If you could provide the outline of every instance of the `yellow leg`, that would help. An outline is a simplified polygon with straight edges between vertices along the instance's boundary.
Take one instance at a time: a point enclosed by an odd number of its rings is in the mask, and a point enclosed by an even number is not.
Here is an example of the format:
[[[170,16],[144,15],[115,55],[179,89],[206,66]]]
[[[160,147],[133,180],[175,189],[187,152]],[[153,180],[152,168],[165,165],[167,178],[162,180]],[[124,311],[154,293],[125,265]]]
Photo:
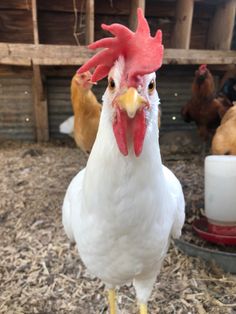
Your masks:
[[[145,304],[140,304],[140,314],[148,314],[147,307],[147,305]]]
[[[110,312],[110,314],[116,314],[116,294],[114,289],[110,289],[108,292],[108,297]]]

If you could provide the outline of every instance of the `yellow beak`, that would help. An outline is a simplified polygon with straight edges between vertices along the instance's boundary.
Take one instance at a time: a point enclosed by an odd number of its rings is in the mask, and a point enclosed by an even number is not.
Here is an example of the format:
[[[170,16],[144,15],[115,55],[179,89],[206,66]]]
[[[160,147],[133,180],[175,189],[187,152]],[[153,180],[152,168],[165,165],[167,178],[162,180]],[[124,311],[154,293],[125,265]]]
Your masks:
[[[134,117],[136,114],[137,110],[144,106],[148,105],[148,104],[144,97],[141,96],[134,87],[130,87],[126,92],[121,95],[117,97],[117,102],[120,108],[125,110],[126,111],[129,118],[134,118]]]

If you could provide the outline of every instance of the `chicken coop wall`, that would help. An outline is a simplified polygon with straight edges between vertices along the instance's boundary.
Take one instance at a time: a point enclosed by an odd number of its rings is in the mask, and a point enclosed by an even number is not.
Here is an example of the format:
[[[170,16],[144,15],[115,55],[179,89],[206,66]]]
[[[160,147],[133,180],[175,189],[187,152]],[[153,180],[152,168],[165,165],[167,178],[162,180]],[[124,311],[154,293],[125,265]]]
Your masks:
[[[39,43],[44,44],[69,45],[86,45],[85,1],[81,0],[73,1],[55,1],[37,0]],[[0,35],[0,42],[17,43],[34,43],[32,19],[32,15],[31,11],[32,7],[31,0],[26,0],[12,1],[2,0],[0,4],[0,18],[1,22]],[[147,0],[145,3],[145,12],[153,34],[157,28],[161,28],[163,33],[163,41],[166,48],[174,48],[171,42],[171,37],[176,19],[176,3],[179,1],[161,1]],[[106,0],[94,1],[94,10],[95,14],[94,23],[94,34],[95,40],[102,38],[107,33],[100,28],[101,23],[121,23],[127,26],[129,25],[131,1],[119,0],[108,1]],[[207,38],[209,26],[219,4],[223,1],[195,1],[190,43],[190,49],[205,49],[207,44]],[[191,2],[192,0],[186,1]],[[229,2],[230,0],[224,1]]]
[[[0,139],[13,139],[36,140],[36,135],[33,107],[33,98],[32,73],[19,71],[18,67],[5,68],[4,72],[0,77]],[[162,119],[161,132],[172,131],[176,131],[195,130],[195,123],[188,124],[184,122],[180,115],[180,108],[189,100],[191,93],[191,86],[197,66],[169,66],[165,65],[157,74],[157,88],[161,101]],[[71,67],[63,70],[59,68],[49,69],[45,69],[45,77],[44,86],[46,93],[48,104],[49,138],[65,138],[68,136],[59,133],[59,125],[72,114],[72,108],[70,98],[70,85],[71,77],[77,68]],[[106,78],[93,88],[93,89],[100,102],[106,87]],[[214,71],[216,84],[219,82],[219,71]]]
[[[161,1],[145,0],[134,1],[116,0],[88,0],[66,1],[26,0],[14,1],[1,0],[0,5],[0,78],[3,92],[0,101],[0,139],[38,139],[45,140],[49,137],[60,137],[58,127],[61,122],[71,114],[70,93],[69,87],[71,78],[76,69],[92,55],[84,45],[107,35],[100,27],[101,23],[108,23],[119,22],[134,29],[136,7],[137,3],[143,7],[153,35],[158,27],[163,30],[163,41],[165,48],[164,65],[158,75],[158,89],[162,102],[162,131],[191,129],[195,126],[185,124],[180,117],[180,107],[190,98],[191,84],[195,70],[200,63],[212,63],[211,70],[225,71],[230,63],[236,63],[236,53],[228,49],[235,49],[235,36],[236,30],[234,25],[233,38],[231,47],[225,47],[225,51],[206,51],[209,41],[209,32],[217,15],[229,17],[224,24],[224,28],[231,28],[235,22],[226,13],[234,9],[235,0],[194,0]],[[105,81],[100,84],[94,90],[100,100],[105,88]],[[24,106],[21,102],[24,88],[28,93],[24,97]],[[27,76],[27,88],[18,82],[26,80]],[[213,45],[218,46],[217,38],[213,38]],[[222,76],[223,72],[216,72],[216,77]],[[183,40],[179,43],[178,39],[181,34]],[[225,34],[225,43],[230,39]],[[3,86],[12,86],[12,90]],[[12,104],[17,100],[19,105]],[[180,13],[178,7],[183,8]],[[181,17],[182,11],[186,14]]]
[[[157,88],[160,99],[160,105],[162,114],[161,123],[161,132],[176,131],[192,131],[196,129],[194,122],[190,124],[184,122],[180,114],[181,107],[191,98],[191,85],[193,80],[196,67],[194,66],[166,66],[157,73]],[[49,109],[49,122],[50,138],[66,138],[66,135],[59,133],[59,125],[71,115],[73,114],[70,102],[70,77],[52,77],[47,80],[48,107]],[[93,89],[100,103],[102,100],[102,96],[106,88],[107,80],[103,79],[96,87],[95,85]],[[219,85],[219,74],[216,70],[214,77],[215,83],[218,88]],[[170,82],[170,76],[171,78],[171,85]]]
[[[0,138],[12,138],[17,139],[32,140],[35,138],[34,133],[34,118],[32,102],[32,78],[17,77],[13,77],[1,76],[0,81]]]
[[[175,1],[153,0],[128,1],[122,0],[115,0],[111,1],[105,0],[94,1],[88,0],[64,1],[60,0],[56,1],[37,0],[37,21],[40,44],[51,44],[76,45],[79,43],[83,46],[86,42],[86,7],[87,3],[91,3],[94,8],[93,12],[95,13],[94,19],[90,18],[94,23],[94,35],[95,39],[101,38],[106,33],[100,30],[100,23],[120,22],[128,26],[131,19],[130,15],[131,11],[132,3],[139,3],[145,10],[147,18],[153,32],[158,27],[162,28],[164,43],[166,48],[174,48],[173,40],[171,41],[175,25],[181,16],[177,16],[177,10],[180,2],[182,11],[186,7],[187,11],[193,9],[193,14],[190,23],[192,27],[190,35],[190,49],[203,49],[207,47],[208,35],[209,28],[217,12],[221,7],[224,12],[227,5],[233,12],[233,4],[234,0],[179,0]],[[0,7],[0,18],[1,22],[0,37],[0,42],[17,43],[34,43],[33,27],[32,20],[32,0],[27,0],[11,1],[1,0]],[[225,29],[230,22],[223,20]],[[184,21],[188,16],[189,12],[185,11]]]

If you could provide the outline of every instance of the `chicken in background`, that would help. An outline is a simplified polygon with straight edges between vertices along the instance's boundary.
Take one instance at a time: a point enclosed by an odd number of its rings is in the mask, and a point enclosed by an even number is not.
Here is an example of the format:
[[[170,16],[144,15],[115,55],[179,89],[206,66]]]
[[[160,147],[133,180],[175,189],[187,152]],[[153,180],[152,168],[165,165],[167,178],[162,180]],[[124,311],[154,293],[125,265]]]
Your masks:
[[[236,155],[236,106],[232,106],[226,113],[222,119],[221,124],[217,129],[212,141],[212,145],[211,150],[212,150],[212,154],[217,155]]]
[[[230,64],[229,66],[228,64],[228,69],[224,74],[220,81],[219,87],[220,87],[221,90],[222,88],[228,79],[232,78],[236,78],[236,65],[234,64]]]
[[[233,78],[228,78],[224,83],[221,89],[220,88],[219,96],[222,95],[228,98],[232,103],[236,102],[236,77],[231,77]]]
[[[232,105],[231,101],[229,101],[227,97],[224,96],[216,97],[215,85],[213,77],[206,65],[201,65],[195,73],[195,77],[192,86],[192,96],[190,100],[187,104],[182,107],[181,112],[184,121],[189,122],[193,121],[196,123],[200,137],[205,142],[212,139],[216,129],[220,124],[222,118],[226,112]]]
[[[74,116],[70,117],[60,125],[60,132],[68,134],[74,137],[77,146],[81,148],[84,152],[89,153],[92,148],[97,134],[98,126],[100,118],[101,110],[101,104],[97,100],[95,95],[91,90],[92,85],[95,84],[91,80],[92,74],[88,71],[82,74],[76,73],[73,77],[71,83],[71,99]]]
[[[59,127],[60,133],[65,134],[67,134],[73,138],[74,138],[74,116],[71,116],[62,123],[61,123]]]
[[[157,31],[155,37],[151,37],[149,27],[141,9],[138,9],[138,25],[135,33],[124,26],[119,24],[106,25],[102,24],[103,29],[111,32],[115,37],[102,39],[90,45],[91,49],[104,48],[79,69],[79,73],[96,67],[92,80],[97,82],[108,75],[108,85],[103,98],[102,113],[97,136],[86,167],[75,176],[68,187],[63,204],[63,222],[64,228],[69,238],[76,243],[82,260],[90,272],[101,279],[109,290],[108,296],[111,314],[116,314],[116,307],[115,288],[133,281],[141,314],[148,314],[147,302],[169,246],[171,237],[176,238],[180,237],[185,215],[185,204],[181,184],[172,172],[162,164],[159,145],[158,116],[159,97],[156,88],[156,76],[155,71],[161,66],[163,55],[162,36],[161,31]]]

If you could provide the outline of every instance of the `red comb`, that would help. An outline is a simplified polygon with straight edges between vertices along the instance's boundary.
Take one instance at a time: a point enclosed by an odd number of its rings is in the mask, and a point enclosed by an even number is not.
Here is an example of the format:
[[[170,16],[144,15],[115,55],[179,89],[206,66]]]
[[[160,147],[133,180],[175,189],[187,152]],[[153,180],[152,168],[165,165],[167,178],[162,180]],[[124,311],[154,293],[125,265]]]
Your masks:
[[[138,24],[136,32],[133,32],[126,27],[120,24],[114,24],[108,25],[102,24],[101,27],[114,35],[115,37],[104,38],[89,45],[89,49],[105,48],[94,56],[79,69],[78,73],[84,72],[96,66],[95,72],[93,73],[92,80],[96,82],[107,76],[115,61],[122,55],[125,60],[125,76],[128,82],[128,85],[134,85],[138,75],[142,75],[154,72],[162,65],[163,54],[162,33],[159,29],[153,38],[150,34],[150,30],[141,8],[138,8],[137,12],[138,20]]]
[[[207,67],[207,65],[206,64],[202,64],[201,66],[200,64],[199,70],[202,71],[206,71]]]

